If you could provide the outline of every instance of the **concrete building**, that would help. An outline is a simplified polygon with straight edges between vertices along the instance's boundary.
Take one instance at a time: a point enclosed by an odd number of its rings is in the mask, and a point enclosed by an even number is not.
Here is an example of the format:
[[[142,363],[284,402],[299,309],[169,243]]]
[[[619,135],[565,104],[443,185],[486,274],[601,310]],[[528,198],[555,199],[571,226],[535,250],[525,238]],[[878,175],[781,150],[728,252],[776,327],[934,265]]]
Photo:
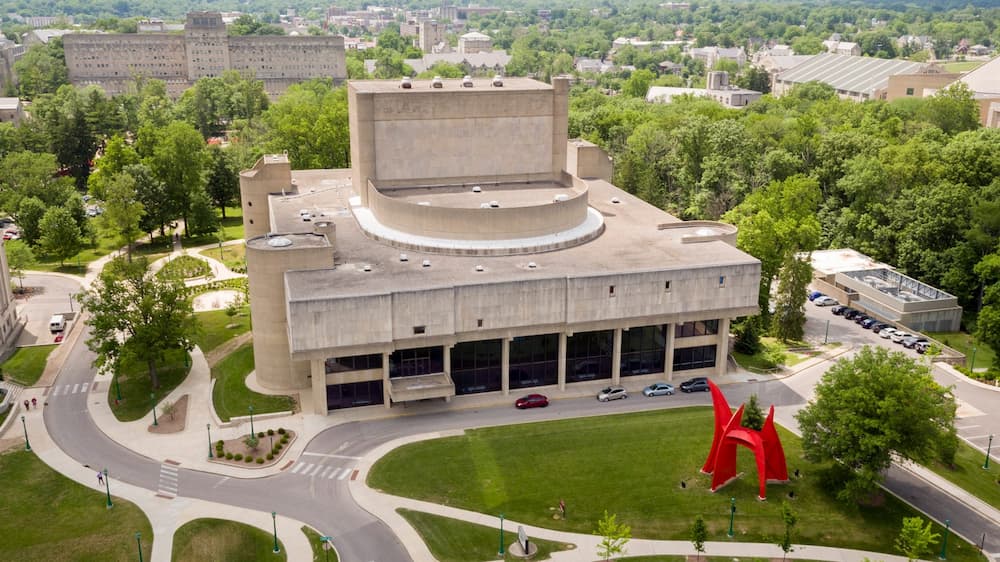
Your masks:
[[[1000,116],[996,107],[1000,104],[1000,55],[963,75],[957,81],[965,83],[974,94],[976,100],[980,107],[980,114],[982,126],[993,127],[1000,127]]]
[[[494,7],[458,6],[442,6],[440,9],[440,14],[442,18],[454,22],[464,22],[468,20],[470,16],[479,16],[495,14],[500,12],[500,8]]]
[[[850,249],[836,249],[812,252],[813,286],[818,290],[836,299],[841,303],[861,310],[884,321],[890,322],[920,332],[940,332],[958,331],[961,325],[962,309],[958,304],[957,298],[896,271],[891,267]]]
[[[270,95],[281,95],[291,84],[317,77],[330,77],[337,83],[347,78],[343,38],[338,36],[228,36],[220,12],[193,12],[188,15],[183,34],[161,33],[126,34],[91,34],[71,33],[63,36],[65,56],[70,82],[75,85],[98,85],[110,94],[122,93],[133,78],[140,75],[165,81],[170,94],[178,95],[201,77],[219,76],[225,71],[234,70],[263,81],[265,89]]]
[[[656,86],[650,87],[646,96],[646,101],[653,103],[670,103],[675,96],[690,95],[714,99],[724,106],[732,108],[741,108],[757,100],[762,96],[761,92],[730,86],[728,80],[728,73],[724,71],[710,71],[707,77],[707,88],[664,87]]]
[[[433,52],[434,48],[441,43],[445,42],[445,32],[446,28],[444,24],[433,20],[426,20],[419,23],[418,46],[424,53],[429,53]]]
[[[699,48],[691,48],[688,54],[696,60],[703,62],[708,70],[713,69],[720,60],[727,60],[736,63],[741,69],[746,62],[746,54],[743,47],[728,48],[713,46]]]
[[[16,305],[12,289],[12,278],[6,252],[6,242],[0,241],[0,355],[6,356],[8,351],[13,348],[22,327],[18,317]]]
[[[910,97],[920,98],[931,95],[939,89],[952,83],[961,76],[961,74],[944,72],[939,66],[929,66],[914,74],[900,74],[889,76],[886,94],[886,99],[890,101],[901,98]]]
[[[884,59],[825,53],[814,56],[786,71],[780,73],[775,76],[772,87],[772,93],[776,96],[781,96],[796,85],[812,81],[823,82],[833,87],[841,98],[862,101],[873,99],[886,99],[889,77],[900,74],[915,74],[927,68],[928,64],[895,59]]]
[[[828,53],[846,56],[861,56],[861,51],[860,46],[854,42],[847,42],[830,39],[822,42]]]
[[[416,74],[423,72],[438,62],[447,62],[461,66],[468,75],[492,76],[496,74],[503,74],[507,65],[512,57],[503,50],[470,54],[450,53],[433,53],[425,54],[421,59],[405,59],[404,63],[411,67]],[[375,71],[376,63],[375,59],[365,59],[366,70],[370,75]]]
[[[0,123],[11,123],[18,124],[25,118],[24,106],[20,99],[16,97],[0,97]]]
[[[458,42],[458,53],[463,54],[470,54],[482,52],[490,52],[492,49],[492,40],[489,36],[479,32],[470,32],[460,36]]]
[[[716,222],[683,222],[610,184],[611,161],[595,144],[567,139],[569,79],[556,77],[551,85],[524,78],[506,78],[499,87],[490,79],[474,79],[470,88],[461,80],[413,81],[408,89],[393,81],[351,81],[348,85],[352,169],[292,171],[285,155],[266,156],[240,175],[257,379],[265,388],[288,391],[310,387],[312,400],[302,408],[320,414],[340,408],[433,399],[469,404],[510,400],[508,394],[529,389],[570,396],[588,393],[610,382],[636,387],[654,380],[725,372],[730,318],[757,313],[760,262],[735,248],[736,228]]]
[[[15,62],[23,56],[26,51],[25,45],[16,43],[4,37],[0,37],[0,92],[6,91],[11,88],[16,84],[16,77],[14,71]]]

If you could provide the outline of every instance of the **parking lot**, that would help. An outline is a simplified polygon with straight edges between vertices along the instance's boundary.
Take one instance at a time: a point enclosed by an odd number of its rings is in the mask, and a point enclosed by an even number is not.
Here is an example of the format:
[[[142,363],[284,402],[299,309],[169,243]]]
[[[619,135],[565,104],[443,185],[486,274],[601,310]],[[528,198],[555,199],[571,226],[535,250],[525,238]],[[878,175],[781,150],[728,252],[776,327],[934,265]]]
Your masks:
[[[39,274],[26,274],[24,280],[24,287],[30,290],[30,294],[16,298],[19,314],[26,322],[24,329],[18,338],[16,345],[19,346],[54,343],[56,335],[49,331],[49,319],[56,314],[66,315],[67,324],[65,334],[75,327],[71,320],[79,310],[79,304],[71,301],[71,295],[78,293],[82,289],[79,282],[66,276]]]
[[[845,345],[859,346],[864,345],[872,345],[881,346],[894,351],[901,351],[912,357],[923,357],[913,349],[904,348],[900,343],[894,343],[889,339],[883,339],[877,334],[863,328],[854,321],[831,313],[833,306],[818,306],[807,300],[805,304],[806,309],[807,321],[805,328],[805,339],[811,343],[840,342]],[[912,333],[904,328],[900,329]]]

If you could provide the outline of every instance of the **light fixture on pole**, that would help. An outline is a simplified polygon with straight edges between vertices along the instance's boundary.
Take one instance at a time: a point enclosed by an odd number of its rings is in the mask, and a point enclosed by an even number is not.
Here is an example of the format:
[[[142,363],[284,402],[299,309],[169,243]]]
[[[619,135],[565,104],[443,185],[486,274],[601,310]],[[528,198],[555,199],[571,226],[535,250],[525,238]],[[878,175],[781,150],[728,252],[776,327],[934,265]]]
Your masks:
[[[731,497],[731,514],[729,527],[728,534],[729,538],[734,536],[734,518],[736,510],[735,497]]]
[[[940,560],[946,560],[946,555],[947,543],[950,530],[950,520],[945,520],[946,526],[945,533],[943,538],[942,547],[939,557]]]
[[[21,414],[22,427],[23,425],[25,439],[26,443],[26,447],[25,450],[27,451],[31,451],[30,440],[29,442],[28,434],[26,429],[26,425],[25,416]]]
[[[250,431],[251,435],[255,434],[254,430],[253,421],[253,406],[252,404],[248,406],[249,415],[250,419]]]
[[[135,536],[137,543],[138,550],[139,556],[139,562],[143,562],[142,548],[141,541],[141,534],[140,532],[136,532]]]
[[[332,548],[332,542],[331,544],[332,538],[329,536],[321,536],[320,539],[324,552],[324,556],[325,562],[328,562],[329,558],[328,557],[329,550],[333,549]]]
[[[104,467],[103,472],[104,477],[103,479],[106,486],[107,501],[106,506],[109,509],[113,507],[112,500],[110,494],[109,482],[108,469]]]
[[[503,527],[504,519],[504,514],[500,514],[499,518],[500,518],[499,543],[498,555],[503,556],[504,554],[504,531]]]
[[[210,429],[210,423],[206,423],[206,429],[208,433],[208,456],[210,459],[213,458],[212,443]]]
[[[274,538],[273,553],[280,553],[276,531],[276,512],[272,511],[271,515],[272,515]]]
[[[156,409],[155,393],[150,393],[150,399],[152,403],[153,419],[153,425],[158,427],[158,423],[156,415]]]
[[[984,470],[988,470],[989,466],[992,442],[994,435],[990,433],[988,444],[985,461],[983,467]]]

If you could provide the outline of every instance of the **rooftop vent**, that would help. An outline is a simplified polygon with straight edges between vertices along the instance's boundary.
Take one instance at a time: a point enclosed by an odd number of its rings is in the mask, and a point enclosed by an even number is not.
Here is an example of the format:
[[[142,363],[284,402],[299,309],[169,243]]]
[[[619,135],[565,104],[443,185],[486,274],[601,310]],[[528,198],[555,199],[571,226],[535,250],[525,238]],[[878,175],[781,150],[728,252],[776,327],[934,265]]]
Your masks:
[[[443,81],[441,77],[440,76],[436,76],[432,79],[431,84],[432,88],[443,88]]]
[[[401,253],[399,256],[399,261],[402,262],[407,262],[408,260],[408,255],[404,253]]]
[[[556,202],[563,202],[568,200],[570,198],[565,194],[558,194],[553,197],[553,201]]]
[[[475,271],[480,272],[482,272],[486,269],[481,265],[476,265],[475,267]]]
[[[419,207],[420,206],[430,206],[431,204],[430,202],[426,201],[422,201],[418,202]]]
[[[408,77],[403,77],[400,83],[400,87],[404,89],[411,89],[412,87],[412,82],[410,78]]]
[[[471,76],[467,75],[463,77],[462,82],[462,86],[468,88],[472,88],[473,86],[473,82]]]
[[[426,268],[431,266],[431,264],[430,260],[426,259],[422,261],[422,267]]]
[[[481,186],[480,186],[476,185],[478,186],[473,186],[472,191],[476,193],[480,193],[482,190]]]
[[[498,74],[493,77],[492,84],[492,86],[497,87],[502,87],[503,85],[503,77]]]
[[[534,262],[528,262],[527,266],[529,269],[533,269],[537,267],[537,264]]]
[[[292,241],[285,237],[276,236],[274,237],[270,237],[267,242],[268,246],[276,248],[287,247],[292,245]]]
[[[621,202],[619,198],[617,197],[613,197],[611,200],[611,202],[615,204],[619,204]]]
[[[365,264],[362,269],[363,269],[364,272],[370,272],[372,269],[371,265],[367,264]]]
[[[486,202],[480,204],[480,208],[486,209],[490,208],[490,204]]]
[[[496,208],[500,207],[500,205],[498,201],[494,200],[489,202],[489,206],[492,208]]]

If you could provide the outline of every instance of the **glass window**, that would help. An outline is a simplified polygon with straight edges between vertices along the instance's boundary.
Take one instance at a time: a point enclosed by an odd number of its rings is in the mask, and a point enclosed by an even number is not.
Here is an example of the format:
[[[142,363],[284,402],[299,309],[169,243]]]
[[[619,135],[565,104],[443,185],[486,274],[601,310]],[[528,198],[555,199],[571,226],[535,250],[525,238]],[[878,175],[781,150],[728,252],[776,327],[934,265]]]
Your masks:
[[[378,354],[373,354],[352,356],[337,358],[328,358],[325,362],[325,370],[326,374],[371,369],[382,369],[383,365],[381,352]]]
[[[500,339],[458,343],[451,349],[451,376],[454,383],[457,395],[470,394],[483,392],[498,391],[502,388],[502,373],[501,364],[502,344]]]
[[[718,333],[718,326],[719,322],[716,318],[711,320],[698,321],[675,324],[675,338],[690,337],[708,335],[714,335]]]
[[[546,385],[553,385],[558,383],[558,334],[546,334],[536,336],[516,337],[512,339],[509,348],[509,382],[512,389]]]
[[[414,376],[443,372],[443,348],[439,346],[402,350],[398,350],[392,353],[389,358],[389,364],[390,378]]]
[[[689,370],[716,366],[716,345],[709,345],[687,348],[675,349],[673,361],[673,370],[678,371]]]
[[[378,404],[384,404],[383,391],[383,384],[381,380],[351,383],[326,385],[327,397],[327,409],[331,410]]]
[[[622,331],[621,358],[621,376],[631,376],[662,372],[664,371],[664,361],[666,334],[666,325],[655,325],[653,326],[637,327]]]
[[[567,382],[576,382],[611,378],[611,371],[613,352],[613,331],[608,329],[603,331],[579,332],[567,337],[567,347],[566,378]]]

